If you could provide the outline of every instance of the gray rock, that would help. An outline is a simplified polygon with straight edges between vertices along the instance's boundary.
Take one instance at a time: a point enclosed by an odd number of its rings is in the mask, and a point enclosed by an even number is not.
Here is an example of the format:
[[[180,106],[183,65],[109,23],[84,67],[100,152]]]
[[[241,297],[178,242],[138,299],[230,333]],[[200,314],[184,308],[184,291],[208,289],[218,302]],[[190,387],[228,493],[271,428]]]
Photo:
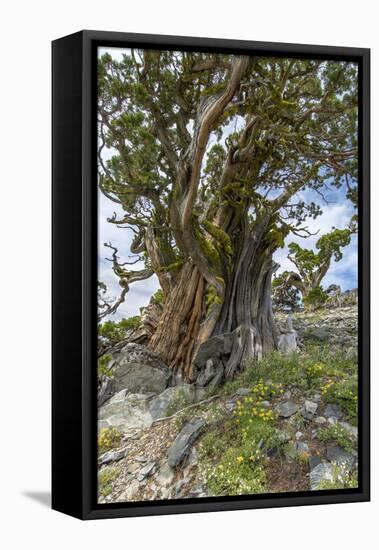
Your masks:
[[[304,408],[307,412],[312,414],[313,416],[316,412],[318,407],[318,403],[310,401],[311,400],[306,400],[304,404]]]
[[[215,365],[215,359],[207,359],[205,368],[196,379],[196,384],[199,386],[205,386],[213,379],[216,374],[217,371]]]
[[[113,378],[112,382],[114,391],[117,392],[125,388],[134,393],[152,393],[156,394],[162,392],[168,385],[171,376],[171,372],[168,366],[162,362],[159,356],[144,346],[138,344],[128,343],[120,352],[113,367]]]
[[[303,435],[304,434],[300,431],[298,431],[297,433],[296,431],[295,438],[297,440],[301,439],[301,438]]]
[[[230,355],[232,348],[233,341],[234,337],[234,332],[230,333],[224,333],[224,334],[215,336],[202,343],[194,359],[194,364],[200,368],[205,366],[208,359],[219,358],[226,355]]]
[[[315,418],[315,423],[319,424],[321,425],[326,424],[327,420],[323,416],[319,416]]]
[[[184,495],[183,494],[190,481],[190,478],[185,477],[185,478],[180,479],[175,485],[174,493],[176,498],[179,498]]]
[[[205,424],[204,420],[200,417],[192,420],[186,424],[177,436],[170,448],[168,452],[168,463],[172,468],[177,466],[187,457],[192,445],[199,435]]]
[[[327,418],[331,417],[335,417],[338,421],[342,416],[342,412],[340,407],[336,404],[328,404],[324,412],[324,416]]]
[[[164,461],[161,465],[155,479],[156,479],[157,483],[164,487],[169,487],[171,484],[175,476],[175,472],[173,468],[169,465],[167,461]]]
[[[144,480],[152,474],[154,470],[156,465],[155,462],[150,462],[152,463],[149,463],[140,470],[137,476],[137,481],[140,482],[144,481]]]
[[[308,458],[309,463],[309,467],[310,471],[312,470],[321,463],[321,461],[320,457],[316,455],[313,455]]]
[[[320,483],[324,481],[333,481],[333,466],[329,463],[321,463],[316,466],[310,471],[310,484],[311,490],[317,490]]]
[[[309,451],[309,447],[307,443],[306,442],[296,441],[294,447],[295,445],[295,450],[299,453],[308,453]]]
[[[328,329],[320,327],[313,327],[315,328],[310,328],[306,330],[303,334],[303,338],[306,339],[313,340],[319,342],[325,342],[329,340],[331,335],[330,331]]]
[[[292,330],[280,335],[278,341],[278,350],[285,354],[290,354],[297,350],[297,332],[294,330]]]
[[[266,400],[260,402],[260,406],[264,408],[269,408],[270,406],[270,401]]]
[[[320,401],[322,396],[320,395],[322,394],[316,393],[313,396],[313,401],[318,402]]]
[[[327,421],[330,425],[336,425],[338,422],[337,418],[334,416],[332,416],[328,418]]]
[[[286,418],[290,417],[291,416],[297,412],[299,408],[297,404],[292,401],[287,401],[281,403],[277,405],[276,409],[279,414],[279,416]]]
[[[115,396],[110,400],[98,409],[98,429],[113,427],[117,427],[121,432],[126,432],[131,428],[143,428],[150,427],[153,420],[149,410],[148,396],[137,394],[127,394],[124,392]]]
[[[306,400],[303,407],[302,406],[301,412],[302,416],[308,420],[311,420],[316,412],[318,407],[318,404],[314,402],[307,400]]]
[[[293,393],[289,390],[287,390],[283,395],[283,399],[287,399],[288,400],[291,398],[292,394]]]
[[[119,461],[120,460],[126,456],[127,452],[124,448],[119,450],[114,450],[108,451],[99,456],[98,460],[98,464],[100,465],[107,464],[111,462]]]
[[[183,401],[183,408],[188,404],[191,404],[201,399],[200,393],[196,391],[195,385],[185,384],[181,385],[170,387],[165,390],[161,393],[150,400],[148,408],[153,420],[167,416],[167,413],[170,407],[174,402],[179,400]]]
[[[327,448],[327,458],[328,460],[337,464],[341,466],[345,466],[349,469],[353,468],[355,462],[355,458],[354,456],[338,446],[328,445]]]

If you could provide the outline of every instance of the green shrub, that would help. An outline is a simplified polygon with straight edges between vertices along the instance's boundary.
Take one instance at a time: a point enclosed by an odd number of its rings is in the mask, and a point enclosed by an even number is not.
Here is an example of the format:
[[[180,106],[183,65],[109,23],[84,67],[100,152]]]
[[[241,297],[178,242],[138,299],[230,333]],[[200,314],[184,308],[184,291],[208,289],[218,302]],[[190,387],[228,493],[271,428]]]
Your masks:
[[[323,290],[321,286],[315,288],[310,290],[303,299],[304,303],[304,307],[307,309],[318,309],[324,305],[328,297],[327,293]]]
[[[188,405],[188,401],[185,393],[184,390],[179,390],[174,398],[170,401],[166,411],[166,416],[170,416],[174,414],[182,409]]]
[[[154,294],[151,299],[152,302],[156,304],[163,304],[164,297],[163,292],[161,288],[159,288]]]
[[[103,428],[100,432],[98,436],[98,453],[101,454],[112,448],[114,448],[118,446],[120,442],[122,434],[116,428],[112,427],[113,428]]]
[[[116,322],[108,320],[102,324],[98,324],[98,335],[101,342],[105,347],[109,347],[123,340],[129,330],[137,330],[140,326],[141,320],[141,316],[134,316],[129,318]]]
[[[112,482],[119,476],[121,469],[120,467],[105,467],[98,472],[98,493],[104,497],[109,495],[112,491]]]
[[[350,420],[356,422],[358,411],[358,383],[357,376],[352,376],[351,378],[338,380],[328,380],[322,388],[322,395],[327,402],[338,404],[343,410]]]
[[[357,472],[350,472],[347,468],[342,466],[334,465],[333,467],[332,480],[325,480],[320,482],[317,487],[317,490],[332,490],[341,489],[358,488],[358,481]]]
[[[262,453],[259,449],[253,450],[249,453],[246,448],[229,448],[224,453],[220,461],[216,466],[210,463],[206,463],[200,470],[200,474],[206,479],[208,487],[212,495],[228,495],[257,494],[265,492],[267,483],[267,479],[262,457]]]
[[[98,358],[98,377],[105,376],[112,378],[113,374],[112,370],[108,367],[109,363],[112,359],[112,355],[106,354]]]
[[[339,424],[329,426],[325,427],[319,429],[318,434],[318,439],[323,442],[327,443],[328,442],[333,441],[340,447],[349,452],[355,449],[356,445],[353,439],[347,431]]]

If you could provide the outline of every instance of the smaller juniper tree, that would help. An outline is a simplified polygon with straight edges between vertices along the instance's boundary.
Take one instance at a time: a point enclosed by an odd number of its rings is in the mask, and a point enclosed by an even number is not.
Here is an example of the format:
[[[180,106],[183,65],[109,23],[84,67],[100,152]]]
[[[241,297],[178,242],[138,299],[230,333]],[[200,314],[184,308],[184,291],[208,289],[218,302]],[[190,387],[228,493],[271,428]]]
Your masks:
[[[305,306],[313,306],[323,304],[327,298],[327,295],[322,288],[321,283],[329,269],[334,258],[335,263],[341,260],[343,256],[342,249],[350,244],[351,240],[351,235],[355,230],[351,227],[344,229],[333,228],[331,232],[325,234],[317,241],[316,246],[317,252],[311,249],[303,248],[297,243],[290,243],[288,257],[292,263],[296,266],[298,272],[284,272],[280,289],[282,290],[293,287],[297,289],[301,292],[303,301]]]

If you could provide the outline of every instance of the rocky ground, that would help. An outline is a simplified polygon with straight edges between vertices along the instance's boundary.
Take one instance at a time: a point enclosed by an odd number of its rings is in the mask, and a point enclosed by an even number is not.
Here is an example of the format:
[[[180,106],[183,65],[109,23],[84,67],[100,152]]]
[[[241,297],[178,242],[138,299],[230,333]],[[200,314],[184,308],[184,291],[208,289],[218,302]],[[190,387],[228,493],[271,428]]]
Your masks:
[[[164,364],[154,365],[154,357],[145,358],[143,349],[135,345],[119,349],[114,355],[114,370],[108,396],[102,397],[102,404],[99,408],[99,503],[199,497],[221,495],[288,492],[353,487],[357,482],[357,366],[355,357],[357,338],[357,307],[349,306],[320,312],[294,314],[290,329],[287,316],[280,314],[276,317],[282,333],[296,332],[297,352],[273,354],[256,365],[247,365],[246,370],[234,380],[225,384],[216,383],[218,374],[216,359],[207,362],[202,375],[202,384],[169,387],[169,375]],[[143,360],[146,368],[140,385],[130,387],[135,381],[135,372]],[[217,360],[222,366],[222,354]]]

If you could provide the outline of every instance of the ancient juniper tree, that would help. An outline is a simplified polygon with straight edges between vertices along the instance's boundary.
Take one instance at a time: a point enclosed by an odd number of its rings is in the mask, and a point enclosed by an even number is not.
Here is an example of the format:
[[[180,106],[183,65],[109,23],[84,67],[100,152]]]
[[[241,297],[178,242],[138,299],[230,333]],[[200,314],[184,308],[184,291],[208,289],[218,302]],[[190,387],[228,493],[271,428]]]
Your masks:
[[[313,196],[322,196],[326,186],[345,186],[353,193],[356,185],[357,145],[357,70],[354,64],[332,61],[268,58],[184,52],[132,50],[119,62],[106,53],[98,62],[99,188],[108,198],[122,206],[123,215],[109,220],[113,224],[131,227],[135,235],[130,251],[145,258],[145,269],[139,274],[118,263],[117,255],[113,266],[124,290],[133,281],[156,274],[163,292],[163,313],[149,344],[175,370],[188,379],[193,377],[192,360],[198,346],[212,335],[235,331],[234,350],[225,372],[231,377],[246,356],[258,357],[276,346],[276,334],[271,305],[271,280],[275,265],[271,257],[289,234],[302,234],[305,219],[321,212]]]

